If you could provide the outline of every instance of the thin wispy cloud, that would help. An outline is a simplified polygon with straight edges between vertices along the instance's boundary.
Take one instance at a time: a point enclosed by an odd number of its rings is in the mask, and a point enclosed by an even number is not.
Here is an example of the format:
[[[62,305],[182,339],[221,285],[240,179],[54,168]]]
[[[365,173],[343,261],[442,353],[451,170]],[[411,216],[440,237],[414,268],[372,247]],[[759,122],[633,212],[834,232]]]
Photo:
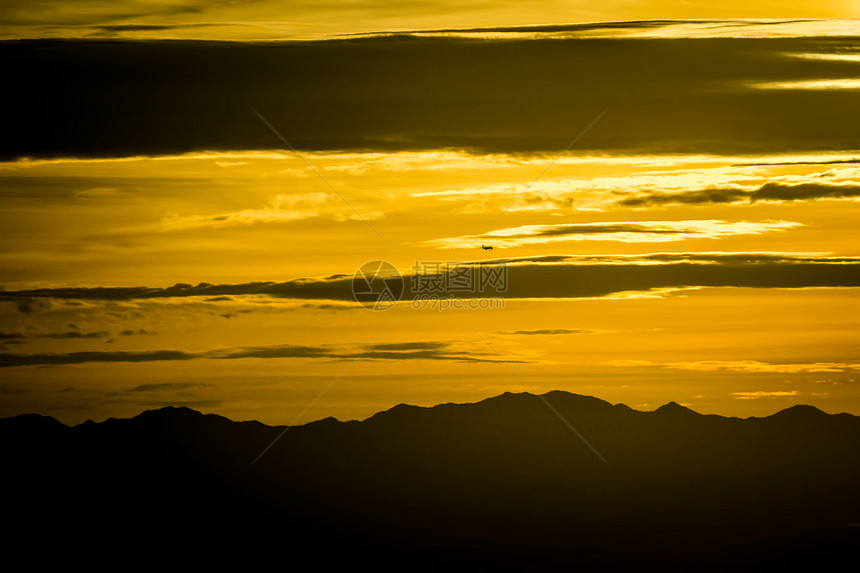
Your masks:
[[[153,336],[157,335],[157,332],[144,329],[140,328],[142,329],[132,330],[130,329],[121,331],[119,334],[121,336]]]
[[[583,329],[574,329],[558,328],[556,329],[534,329],[528,330],[506,331],[501,332],[501,334],[513,335],[544,336],[569,335],[580,334],[599,334],[609,332],[605,330]]]
[[[837,184],[805,183],[790,185],[775,183],[768,183],[752,191],[736,188],[692,190],[674,193],[656,192],[645,193],[620,200],[617,205],[632,207],[648,207],[670,205],[692,205],[734,203],[753,203],[765,201],[784,202],[826,200],[856,200],[860,198],[860,184]]]
[[[316,359],[386,361],[415,360],[438,360],[471,363],[476,362],[497,362],[497,358],[485,352],[463,347],[455,343],[430,341],[424,342],[381,344],[366,352],[361,352],[348,345],[301,346],[297,345],[260,346],[218,349],[196,352],[169,349],[149,351],[87,351],[64,353],[38,353],[24,354],[0,353],[0,367],[44,366],[92,363],[134,363],[184,361],[205,359],[214,360],[269,359]],[[132,389],[128,391],[157,390],[157,386],[146,386],[142,389]]]
[[[860,372],[860,362],[828,362],[788,363],[768,362],[752,360],[714,360],[663,362],[654,362],[646,360],[616,360],[609,362],[610,365],[620,367],[656,367],[703,372],[736,372],[766,374],[771,373],[793,374],[798,373],[847,373]]]
[[[71,330],[71,331],[51,333],[39,333],[34,336],[37,338],[60,339],[95,339],[108,338],[111,334],[107,331],[83,332],[76,330]]]
[[[555,180],[537,181],[510,210],[521,213],[599,212],[631,207],[641,209],[676,205],[685,206],[722,204],[753,205],[765,202],[781,202],[831,200],[855,200],[860,194],[860,171],[855,166],[857,159],[803,159],[799,157],[797,161],[774,160],[768,163],[720,164],[710,167],[701,166],[708,158],[687,158],[688,168],[667,169],[654,158],[641,157],[638,171],[624,176],[583,177],[579,178],[567,176]],[[455,203],[467,212],[483,212],[497,208],[512,194],[519,191],[514,183],[495,183],[484,186],[418,192],[411,195],[416,198],[432,198],[444,203]],[[761,166],[808,165],[812,168],[806,173],[783,173],[761,170]]]
[[[817,90],[826,91],[841,90],[860,91],[860,79],[856,78],[843,78],[831,79],[826,79],[786,81],[750,83],[753,88],[764,90]],[[854,62],[854,60],[842,60]]]
[[[435,239],[426,243],[431,246],[450,249],[475,247],[485,242],[504,247],[576,241],[610,241],[634,243],[669,242],[695,238],[719,238],[737,235],[745,235],[787,230],[801,226],[800,223],[787,221],[733,222],[718,220],[686,220],[676,221],[602,222],[547,225],[527,225],[493,231],[484,234]]]
[[[665,364],[665,367],[676,369],[703,371],[723,371],[761,373],[791,373],[814,372],[826,373],[831,372],[852,372],[860,370],[860,363],[846,362],[783,363],[774,363],[749,360],[741,361],[705,361],[673,362]]]
[[[285,223],[318,217],[329,217],[336,220],[361,220],[356,215],[342,211],[340,199],[333,194],[320,192],[316,193],[292,194],[280,194],[272,198],[268,206],[256,209],[248,209],[211,215],[186,215],[172,214],[161,220],[159,230],[171,231],[210,227],[215,228],[272,223]],[[377,219],[382,217],[381,213],[369,212],[362,215],[365,219]]]
[[[0,333],[0,343],[7,343],[11,342],[18,343],[22,343],[29,340],[38,339],[65,340],[81,340],[104,339],[110,337],[110,331],[90,331],[88,332],[75,329],[61,332],[38,332],[16,333]]]
[[[757,391],[735,392],[730,394],[736,399],[745,400],[749,400],[765,398],[785,397],[796,396],[800,395],[800,391]]]
[[[155,392],[168,391],[185,390],[193,388],[210,388],[215,385],[208,383],[183,383],[169,382],[167,383],[157,383],[141,384],[130,388],[125,391],[129,393],[142,392]]]
[[[372,0],[355,1],[338,8],[338,15],[349,17],[333,18],[330,5],[313,2],[297,2],[291,5],[290,19],[285,22],[282,5],[272,0],[257,0],[229,6],[186,0],[153,3],[131,0],[119,7],[106,0],[88,1],[86,11],[70,11],[69,4],[58,0],[44,1],[42,11],[34,13],[26,2],[16,0],[8,2],[8,9],[0,21],[7,29],[1,38],[97,38],[159,40],[190,40],[281,41],[285,39],[320,39],[335,35],[344,37],[421,38],[452,38],[476,40],[532,39],[715,38],[749,38],[856,35],[851,20],[836,20],[835,16],[843,15],[842,4],[824,1],[806,7],[807,18],[794,18],[784,10],[785,2],[759,2],[757,14],[778,16],[772,19],[748,18],[679,20],[670,18],[653,19],[655,4],[647,2],[609,2],[599,5],[568,5],[560,15],[558,2],[534,2],[529,5],[529,19],[550,24],[523,25],[523,16],[514,6],[504,3],[480,3],[441,1],[400,5],[394,8]],[[682,5],[675,12],[661,4],[661,15],[689,17],[688,8]],[[704,2],[697,5],[702,13],[723,12],[726,6]],[[450,28],[452,15],[456,15],[461,27]]]

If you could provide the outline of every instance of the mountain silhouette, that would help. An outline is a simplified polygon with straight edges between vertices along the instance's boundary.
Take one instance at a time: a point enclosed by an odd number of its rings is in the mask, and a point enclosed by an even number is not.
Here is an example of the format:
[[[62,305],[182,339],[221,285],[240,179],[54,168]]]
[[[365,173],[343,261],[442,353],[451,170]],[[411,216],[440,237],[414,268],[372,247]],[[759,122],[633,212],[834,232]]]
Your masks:
[[[860,538],[860,418],[847,414],[830,415],[810,406],[795,406],[766,417],[744,419],[701,414],[673,402],[647,413],[591,397],[556,391],[541,395],[507,393],[475,403],[439,405],[427,408],[401,404],[362,421],[321,420],[292,428],[231,420],[178,406],[146,411],[135,417],[67,426],[52,418],[31,414],[0,420],[8,523],[16,524],[8,546],[22,548],[47,540],[68,552],[89,543],[158,557],[176,544],[194,553],[197,564],[208,558],[221,565],[228,554],[238,558],[311,553],[327,565],[354,565],[364,562],[383,568],[453,568],[593,570],[672,570],[777,569],[791,565],[822,567],[855,554]]]

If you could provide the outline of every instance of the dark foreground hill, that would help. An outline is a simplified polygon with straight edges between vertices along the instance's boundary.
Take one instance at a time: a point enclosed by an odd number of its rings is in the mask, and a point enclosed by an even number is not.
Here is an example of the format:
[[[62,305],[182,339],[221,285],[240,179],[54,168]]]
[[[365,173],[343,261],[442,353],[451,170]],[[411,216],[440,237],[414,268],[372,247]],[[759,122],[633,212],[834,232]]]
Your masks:
[[[741,419],[699,414],[672,402],[650,413],[562,391],[542,395],[506,394],[474,404],[446,404],[428,408],[400,405],[360,422],[328,419],[288,429],[226,419],[180,407],[149,411],[135,417],[69,427],[47,416],[28,415],[0,420],[7,548],[35,557],[64,556],[71,560],[111,554],[138,561],[146,557],[226,564],[231,557],[248,567],[265,557],[292,569],[309,559],[319,567],[366,564],[388,569],[444,568],[604,570],[762,570],[801,566],[819,569],[856,558],[860,543],[860,419],[847,414],[830,415],[809,406],[796,406],[764,418]],[[254,464],[256,457],[280,435],[276,443]],[[562,419],[585,438],[593,450]]]

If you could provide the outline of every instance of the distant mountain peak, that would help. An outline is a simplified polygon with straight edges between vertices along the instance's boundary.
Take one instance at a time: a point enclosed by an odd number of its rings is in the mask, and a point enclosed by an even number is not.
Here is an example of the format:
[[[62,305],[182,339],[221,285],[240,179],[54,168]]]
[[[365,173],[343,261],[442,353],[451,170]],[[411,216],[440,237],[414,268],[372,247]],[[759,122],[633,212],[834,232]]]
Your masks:
[[[134,418],[163,418],[186,417],[194,417],[203,416],[202,413],[186,406],[174,406],[170,405],[161,408],[148,410],[146,410]]]
[[[549,399],[553,398],[573,400],[581,400],[593,403],[600,403],[610,405],[612,404],[594,396],[578,394],[563,390],[551,390],[542,394],[527,392],[513,392],[507,391],[502,394],[489,398],[488,400],[511,399],[523,398],[534,399],[540,398]]]
[[[686,415],[702,415],[687,407],[683,406],[674,401],[670,401],[670,402],[659,407],[655,412],[656,413],[664,415],[679,415],[677,414]]]
[[[826,417],[830,415],[814,406],[798,404],[782,410],[773,415],[777,417],[790,417],[801,418]]]
[[[426,409],[418,406],[404,403],[400,403],[386,410],[380,411],[367,418],[367,421],[374,421],[385,420],[393,418],[400,418],[406,416],[410,413]]]
[[[20,427],[35,427],[40,426],[46,428],[61,428],[66,426],[63,423],[52,417],[34,413],[28,413],[6,418],[0,419],[3,423],[11,427],[19,426]]]
[[[513,392],[507,391],[499,395],[489,398],[490,400],[497,399],[508,399],[526,397],[534,397],[537,395],[527,392]]]

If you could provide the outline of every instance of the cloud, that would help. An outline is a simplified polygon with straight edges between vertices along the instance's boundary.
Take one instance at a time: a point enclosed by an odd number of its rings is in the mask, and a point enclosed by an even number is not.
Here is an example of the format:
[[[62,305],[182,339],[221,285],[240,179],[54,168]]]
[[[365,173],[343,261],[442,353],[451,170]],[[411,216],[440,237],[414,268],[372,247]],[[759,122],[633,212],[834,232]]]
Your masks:
[[[803,183],[794,185],[773,182],[765,184],[753,191],[737,188],[693,190],[675,193],[655,192],[648,192],[623,199],[617,202],[617,205],[629,207],[646,207],[670,205],[684,205],[734,203],[754,203],[758,201],[788,202],[833,199],[853,199],[860,198],[860,185],[852,183],[844,184]]]
[[[856,78],[835,78],[831,79],[798,80],[792,81],[760,82],[754,82],[750,85],[758,89],[773,90],[825,90],[829,91],[834,90],[846,90],[855,91],[860,90],[860,79]]]
[[[851,158],[849,159],[817,160],[774,161],[766,162],[754,162],[733,164],[732,167],[745,167],[768,166],[780,166],[803,165],[822,165],[845,164],[856,164],[860,163],[860,159],[856,158]]]
[[[217,407],[224,404],[223,400],[202,399],[200,400],[195,400],[177,401],[173,400],[140,402],[140,405],[154,408],[173,407],[185,407],[195,409],[213,407]]]
[[[15,301],[16,307],[18,311],[24,314],[31,314],[35,312],[47,310],[51,309],[51,304],[49,300],[37,298],[20,298]],[[2,293],[0,293],[0,297],[2,297]]]
[[[759,200],[792,201],[823,199],[835,199],[856,198],[860,197],[860,185],[829,185],[810,183],[795,185],[788,185],[769,183],[764,185],[750,195],[750,200],[754,202]]]
[[[0,332],[0,341],[4,342],[15,341],[19,341],[25,338],[24,334],[18,333],[14,333]]]
[[[836,49],[829,38],[793,38],[559,39],[548,41],[518,38],[480,40],[442,35],[437,37],[355,37],[332,41],[260,43],[244,42],[29,41],[0,43],[5,83],[17,87],[6,95],[6,113],[0,158],[47,157],[120,157],[215,150],[282,149],[283,143],[250,111],[252,105],[298,149],[305,151],[457,149],[493,153],[559,153],[606,107],[610,111],[577,143],[576,150],[600,153],[704,153],[741,155],[855,149],[860,126],[855,91],[840,89],[760,89],[754,86],[828,80],[834,88],[857,76],[857,62],[791,57],[793,53],[829,54]],[[841,49],[856,49],[858,39],[845,37]]]
[[[159,361],[191,360],[198,357],[194,354],[176,350],[157,350],[155,351],[133,352],[117,351],[113,352],[101,351],[84,351],[61,354],[47,353],[23,354],[0,353],[0,367],[9,367],[39,365],[55,365],[78,364],[93,362],[130,362],[135,363]]]
[[[509,332],[502,332],[502,334],[517,335],[558,335],[581,334],[593,334],[606,332],[601,330],[581,329],[536,329],[532,330],[521,330]]]
[[[154,331],[149,331],[141,328],[137,330],[124,330],[120,332],[120,336],[135,336],[139,335],[146,336],[153,336],[158,334]]]
[[[687,191],[677,193],[651,192],[623,199],[617,202],[618,205],[629,207],[645,207],[669,205],[691,205],[711,203],[728,203],[741,202],[749,199],[751,193],[743,189],[730,189],[710,189]]]
[[[107,331],[85,332],[81,332],[77,330],[72,330],[72,331],[53,333],[42,333],[35,335],[37,338],[58,339],[94,339],[107,338],[111,334]]]
[[[141,384],[127,390],[125,392],[154,392],[168,390],[181,390],[198,387],[212,387],[214,384],[202,383],[155,383],[153,384]]]
[[[285,345],[231,348],[192,352],[178,350],[132,351],[92,351],[65,353],[44,353],[22,354],[0,353],[0,367],[39,366],[96,363],[125,362],[138,363],[164,361],[184,361],[202,359],[220,360],[310,358],[341,360],[440,360],[462,362],[501,362],[499,358],[486,352],[457,347],[452,342],[422,342],[381,344],[370,347]],[[146,384],[127,390],[130,392],[177,388],[172,386]],[[523,362],[517,359],[505,359],[504,362]]]
[[[162,298],[210,297],[244,295],[264,295],[303,298],[314,298],[302,296],[303,291],[308,291],[308,286],[313,284],[322,298],[341,298],[342,290],[346,275],[342,275],[321,279],[300,279],[283,283],[261,282],[216,285],[209,283],[199,283],[195,285],[180,283],[165,288],[151,287],[78,287],[37,289],[26,291],[0,291],[0,300],[24,301],[49,304],[48,298],[80,300],[126,300]]]
[[[734,392],[730,394],[736,399],[741,399],[746,400],[763,398],[776,397],[796,396],[801,393],[798,391],[749,391],[747,392]]]
[[[79,330],[71,330],[63,332],[33,333],[29,334],[0,332],[0,343],[7,343],[19,344],[27,341],[27,339],[37,338],[58,340],[67,339],[99,339],[108,338],[111,334],[107,331],[103,331],[83,332]],[[73,328],[77,328],[74,324],[68,325]]]
[[[702,371],[720,371],[768,373],[832,372],[850,372],[860,369],[860,364],[856,363],[834,362],[798,363],[773,363],[748,360],[740,361],[711,361],[675,362],[663,364],[668,368]]]
[[[175,231],[207,227],[216,228],[250,225],[264,223],[284,223],[327,215],[343,220],[364,220],[381,218],[381,213],[365,213],[360,217],[353,213],[343,214],[343,202],[341,198],[332,193],[279,194],[272,198],[266,206],[255,209],[249,209],[212,215],[169,215],[160,222],[159,231]]]
[[[840,21],[841,26],[828,26],[818,19],[813,17],[764,20],[759,18],[749,19],[730,18],[720,19],[697,18],[693,20],[671,19],[644,19],[629,21],[601,21],[544,25],[510,26],[431,30],[412,33],[418,36],[437,34],[450,34],[458,37],[495,38],[510,36],[544,37],[551,38],[611,38],[616,39],[628,37],[645,38],[730,38],[780,36],[799,36],[854,35],[850,20]],[[791,54],[797,56],[820,58],[821,54]],[[648,2],[639,3],[643,8],[648,7]],[[707,13],[707,4],[699,4]],[[832,17],[835,13],[828,13],[826,17]],[[834,25],[837,20],[830,20]]]
[[[694,238],[717,238],[736,235],[753,234],[785,230],[801,226],[800,223],[786,221],[740,222],[729,222],[718,220],[685,220],[677,221],[610,222],[548,225],[529,225],[492,231],[481,235],[470,235],[437,239],[427,241],[427,245],[445,248],[469,248],[488,243],[494,246],[513,247],[524,245],[558,242],[591,240],[627,242],[666,242]]]
[[[685,361],[658,363],[641,360],[622,360],[610,362],[611,365],[622,367],[630,367],[653,366],[674,369],[697,371],[714,371],[760,373],[832,373],[860,371],[860,363],[848,362],[779,363],[750,360],[721,360]]]

